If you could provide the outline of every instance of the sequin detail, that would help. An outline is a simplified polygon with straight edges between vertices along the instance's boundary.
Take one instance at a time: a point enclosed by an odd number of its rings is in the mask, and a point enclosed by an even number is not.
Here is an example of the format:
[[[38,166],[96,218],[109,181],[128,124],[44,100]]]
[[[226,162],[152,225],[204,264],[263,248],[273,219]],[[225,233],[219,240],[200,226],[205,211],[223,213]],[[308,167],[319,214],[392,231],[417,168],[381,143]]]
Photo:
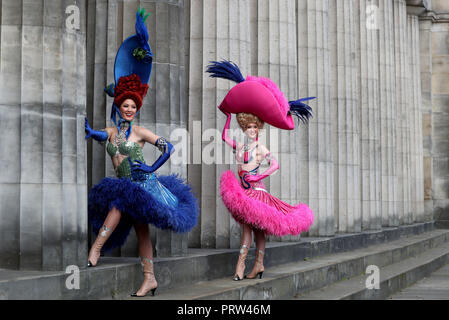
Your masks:
[[[145,163],[142,149],[139,144],[132,141],[125,141],[116,147],[112,143],[108,143],[107,148],[108,153],[112,156],[118,154],[129,157],[133,161],[138,160]],[[126,177],[131,178],[131,169],[127,160],[125,159],[117,166],[116,171],[117,177]]]
[[[133,175],[133,179],[132,181],[140,186],[152,195],[157,200],[162,203],[166,205],[170,206],[174,208],[178,206],[178,201],[177,197],[161,184],[153,173],[149,174],[150,173],[144,173],[139,171],[139,172]]]

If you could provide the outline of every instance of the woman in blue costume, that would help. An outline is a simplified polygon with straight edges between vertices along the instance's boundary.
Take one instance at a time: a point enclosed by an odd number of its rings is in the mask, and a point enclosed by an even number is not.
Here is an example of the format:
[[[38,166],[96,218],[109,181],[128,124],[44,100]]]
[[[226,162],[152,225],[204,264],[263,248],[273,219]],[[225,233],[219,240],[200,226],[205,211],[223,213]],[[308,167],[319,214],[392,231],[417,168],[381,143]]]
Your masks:
[[[157,176],[153,173],[167,161],[174,148],[167,140],[140,126],[133,125],[133,121],[138,113],[148,89],[148,83],[151,72],[152,54],[148,42],[148,34],[144,22],[144,9],[136,13],[136,35],[129,37],[121,46],[117,54],[114,70],[115,82],[104,90],[115,99],[112,108],[111,118],[115,125],[99,131],[93,130],[85,119],[86,139],[92,138],[100,142],[106,142],[106,150],[111,157],[117,177],[106,177],[93,187],[89,194],[88,203],[89,220],[97,237],[89,252],[88,267],[96,267],[102,247],[106,252],[124,244],[132,226],[134,226],[137,236],[140,256],[144,274],[144,280],[140,289],[131,296],[141,297],[150,292],[154,295],[157,285],[153,265],[153,253],[148,224],[150,223],[161,229],[168,229],[177,232],[186,232],[196,225],[199,208],[196,199],[192,193],[191,188],[175,175],[165,176]],[[151,167],[145,164],[142,149],[146,142],[157,146],[162,154]],[[116,121],[117,114],[120,119]]]

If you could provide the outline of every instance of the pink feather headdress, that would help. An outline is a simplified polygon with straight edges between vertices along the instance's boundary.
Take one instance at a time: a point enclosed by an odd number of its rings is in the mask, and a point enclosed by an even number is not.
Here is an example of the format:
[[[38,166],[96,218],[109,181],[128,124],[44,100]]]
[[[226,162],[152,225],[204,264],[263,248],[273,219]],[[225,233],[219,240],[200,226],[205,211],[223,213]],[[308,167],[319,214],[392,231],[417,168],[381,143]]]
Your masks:
[[[206,72],[211,73],[211,77],[228,79],[238,83],[228,93],[222,102],[219,106],[220,110],[231,113],[238,113],[242,112],[254,114],[264,122],[281,129],[292,130],[296,127],[292,115],[296,115],[305,124],[312,115],[311,107],[302,102],[315,98],[309,97],[289,102],[283,93],[273,81],[267,78],[262,77],[248,76],[244,79],[237,65],[228,61],[223,61],[219,62],[213,61],[208,67]]]

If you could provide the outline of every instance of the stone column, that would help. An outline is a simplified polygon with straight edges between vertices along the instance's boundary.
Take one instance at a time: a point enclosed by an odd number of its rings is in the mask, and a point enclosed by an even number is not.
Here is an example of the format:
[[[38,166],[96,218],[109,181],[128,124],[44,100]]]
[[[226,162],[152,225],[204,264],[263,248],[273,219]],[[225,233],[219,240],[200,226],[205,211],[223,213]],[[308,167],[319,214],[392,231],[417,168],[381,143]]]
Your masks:
[[[135,15],[139,6],[151,13],[146,23],[149,34],[149,41],[154,55],[152,73],[146,98],[136,121],[137,125],[142,126],[167,139],[175,146],[175,152],[167,163],[159,169],[158,173],[163,175],[176,173],[187,179],[187,164],[182,162],[181,153],[188,150],[182,148],[181,133],[175,129],[187,129],[187,118],[185,82],[184,27],[184,1],[137,1],[97,0],[89,1],[88,42],[95,47],[90,50],[88,56],[89,92],[88,96],[89,102],[88,113],[95,128],[101,128],[111,125],[110,114],[113,99],[104,94],[103,89],[107,84],[114,82],[113,66],[118,48],[125,39],[135,33]],[[184,254],[187,249],[187,234],[177,234],[150,227],[150,233],[157,256],[174,256]],[[102,178],[114,175],[112,163],[104,148],[93,142],[90,158],[92,186]],[[116,249],[113,255],[134,256],[138,254],[136,237],[133,230],[122,249]],[[152,163],[160,156],[159,150],[147,143],[143,150],[146,161]]]
[[[397,150],[398,172],[398,217],[399,221],[396,223],[403,224],[408,223],[408,217],[411,212],[410,205],[410,183],[409,178],[410,166],[409,151],[410,147],[409,142],[410,133],[409,124],[409,116],[407,102],[407,75],[408,67],[406,57],[407,57],[406,26],[406,9],[404,0],[394,0],[395,32],[394,31],[395,42],[395,54],[396,76],[397,130]]]
[[[317,96],[316,100],[310,101],[313,108],[313,118],[309,120],[309,126],[299,125],[298,130],[299,136],[297,148],[299,186],[299,200],[308,204],[314,212],[315,220],[308,234],[315,236],[330,236],[335,233],[334,222],[334,208],[333,204],[334,190],[334,179],[333,166],[334,156],[332,152],[332,123],[333,109],[329,107],[332,103],[331,98],[331,84],[333,80],[330,65],[330,54],[332,39],[329,32],[332,28],[331,2],[326,0],[312,1],[304,1],[297,2],[298,44],[298,83],[300,96]]]
[[[396,84],[395,80],[394,37],[393,2],[390,0],[380,0],[377,24],[379,32],[379,92],[380,114],[379,125],[381,137],[381,145],[380,149],[381,161],[381,200],[382,226],[386,227],[394,225],[394,218],[397,214],[397,173],[396,150],[396,105],[395,100]]]
[[[434,12],[434,22],[431,28],[432,71],[431,80],[431,99],[432,103],[431,132],[432,137],[430,153],[432,158],[431,162],[432,178],[431,186],[432,191],[434,218],[438,226],[449,228],[449,130],[449,80],[449,47],[447,39],[449,38],[449,3],[446,1],[433,1],[432,3],[432,9]]]
[[[420,79],[422,102],[421,106],[422,120],[422,126],[423,138],[422,142],[423,148],[423,164],[424,186],[424,215],[426,221],[433,219],[432,179],[432,159],[431,155],[432,141],[432,66],[432,36],[431,32],[432,22],[430,18],[425,18],[421,17],[419,21],[420,55]]]
[[[2,172],[0,176],[0,201],[2,205],[0,211],[0,265],[5,268],[43,270],[62,270],[68,265],[84,266],[87,259],[87,214],[86,147],[84,141],[84,120],[86,101],[86,74],[85,69],[86,41],[85,17],[87,1],[18,1],[6,0],[1,2],[0,71],[0,87],[2,100],[0,106],[0,125],[5,131],[0,148]]]
[[[189,235],[189,245],[193,247],[218,248],[237,248],[240,244],[240,227],[232,218],[220,198],[219,183],[222,172],[229,169],[236,171],[236,165],[230,165],[232,150],[221,141],[221,131],[225,123],[226,118],[217,108],[229,90],[234,84],[227,80],[210,78],[205,72],[207,65],[214,60],[230,60],[238,64],[244,76],[251,73],[250,66],[250,20],[249,11],[250,1],[224,0],[214,0],[208,1],[190,0],[187,6],[190,24],[189,49],[189,83],[188,114],[189,130],[191,135],[188,177],[190,182],[200,198],[201,217],[197,226]],[[238,128],[234,119],[231,125],[231,129]],[[232,163],[236,162],[232,157]]]
[[[359,71],[360,81],[360,114],[359,122],[360,130],[360,169],[362,229],[367,230],[381,229],[380,182],[380,170],[381,166],[380,159],[380,133],[383,128],[379,126],[380,118],[379,81],[379,65],[380,61],[379,52],[379,21],[374,20],[379,18],[379,14],[373,17],[373,8],[379,8],[379,1],[361,1],[357,3],[355,12],[359,12],[358,28],[359,40],[358,38],[360,57]]]
[[[253,55],[252,65],[254,65],[254,74],[272,79],[279,87],[289,100],[297,100],[298,82],[296,34],[297,30],[296,19],[296,1],[287,0],[267,1],[257,1],[256,11],[257,15],[257,34],[251,34],[256,40],[256,46],[252,47]],[[303,178],[302,173],[297,171],[297,147],[304,142],[304,137],[300,135],[299,127],[293,131],[282,130],[266,125],[264,130],[266,134],[263,141],[279,162],[280,170],[264,181],[270,193],[284,201],[292,204],[300,201],[296,193],[298,189],[297,185]],[[274,237],[270,238],[277,241],[290,241],[297,240],[300,236],[285,236],[281,238]],[[264,164],[261,168],[262,172],[267,168]]]
[[[408,29],[410,57],[409,61],[411,78],[410,84],[411,92],[410,96],[411,100],[411,131],[412,135],[411,140],[411,146],[412,150],[411,157],[411,175],[412,179],[411,186],[411,192],[413,208],[413,222],[424,222],[424,189],[423,166],[423,153],[422,114],[420,109],[422,102],[420,80],[419,34],[419,22],[417,16],[409,15]]]
[[[361,219],[360,196],[360,140],[358,118],[359,120],[359,87],[357,61],[359,55],[357,51],[356,40],[358,32],[356,28],[355,20],[358,13],[354,11],[355,7],[355,1],[336,0],[330,2],[330,23],[329,30],[331,42],[331,78],[334,85],[332,93],[332,118],[335,124],[333,128],[333,151],[335,163],[334,172],[335,203],[337,232],[360,232],[362,224]]]

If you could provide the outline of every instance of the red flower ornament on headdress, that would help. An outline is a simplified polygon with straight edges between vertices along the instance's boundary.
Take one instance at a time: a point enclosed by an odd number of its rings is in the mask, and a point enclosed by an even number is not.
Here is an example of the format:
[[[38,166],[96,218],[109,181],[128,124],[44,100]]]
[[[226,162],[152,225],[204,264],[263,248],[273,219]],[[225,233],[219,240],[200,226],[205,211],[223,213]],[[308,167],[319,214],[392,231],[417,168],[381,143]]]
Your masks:
[[[128,76],[120,77],[116,86],[114,90],[114,103],[118,108],[127,99],[131,99],[135,102],[138,112],[141,107],[143,103],[143,99],[146,95],[149,87],[148,84],[142,84],[140,77],[136,74],[132,74]]]

